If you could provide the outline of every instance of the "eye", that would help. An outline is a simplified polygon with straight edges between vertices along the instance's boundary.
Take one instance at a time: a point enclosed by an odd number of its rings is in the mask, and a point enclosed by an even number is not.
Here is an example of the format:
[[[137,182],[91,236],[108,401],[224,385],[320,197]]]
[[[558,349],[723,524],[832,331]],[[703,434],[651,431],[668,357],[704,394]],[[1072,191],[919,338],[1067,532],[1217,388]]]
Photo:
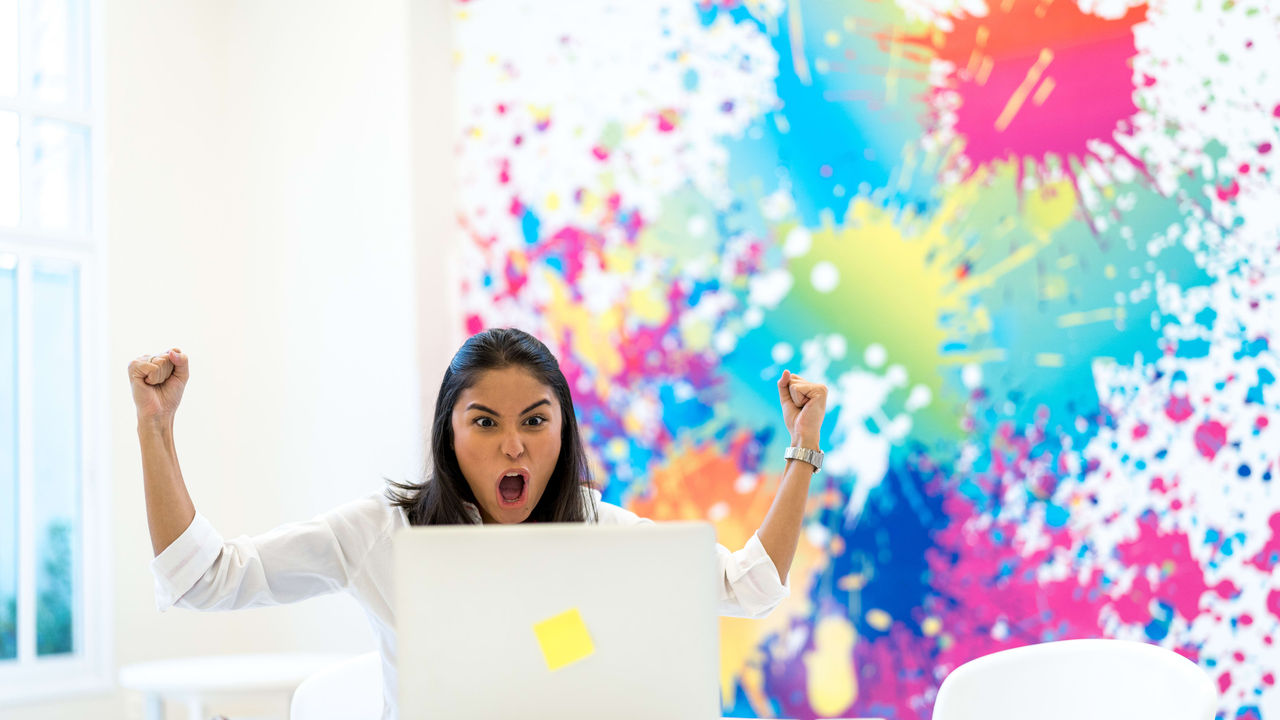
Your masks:
[[[540,415],[536,415],[528,418],[525,422],[526,425],[535,426],[541,426],[550,421],[544,416]]]
[[[496,424],[492,418],[485,416],[480,416],[473,421],[473,424],[483,428],[496,427]]]

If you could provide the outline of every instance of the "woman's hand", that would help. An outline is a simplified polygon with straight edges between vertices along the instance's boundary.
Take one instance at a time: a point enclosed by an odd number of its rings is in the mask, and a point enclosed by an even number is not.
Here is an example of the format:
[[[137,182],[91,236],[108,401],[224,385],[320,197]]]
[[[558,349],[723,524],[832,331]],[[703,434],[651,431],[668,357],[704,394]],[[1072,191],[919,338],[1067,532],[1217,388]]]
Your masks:
[[[827,395],[827,386],[807,381],[797,375],[791,374],[789,370],[785,370],[778,384],[779,395],[785,423],[790,433],[792,446],[819,450],[819,446],[821,426],[825,415]]]
[[[160,355],[143,354],[129,363],[128,370],[139,422],[148,421],[172,421],[189,378],[189,359],[176,347]]]

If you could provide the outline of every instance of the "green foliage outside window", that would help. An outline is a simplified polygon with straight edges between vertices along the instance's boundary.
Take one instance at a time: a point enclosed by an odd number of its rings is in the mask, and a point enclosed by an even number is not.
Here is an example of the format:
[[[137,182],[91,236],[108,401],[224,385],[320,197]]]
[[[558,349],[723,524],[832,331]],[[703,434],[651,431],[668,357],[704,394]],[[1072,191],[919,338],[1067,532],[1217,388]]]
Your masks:
[[[55,521],[49,527],[42,568],[37,605],[37,655],[45,655],[69,653],[73,651],[73,618],[72,614],[73,584],[72,529],[67,521]]]
[[[17,658],[16,633],[16,596],[0,599],[0,660]]]

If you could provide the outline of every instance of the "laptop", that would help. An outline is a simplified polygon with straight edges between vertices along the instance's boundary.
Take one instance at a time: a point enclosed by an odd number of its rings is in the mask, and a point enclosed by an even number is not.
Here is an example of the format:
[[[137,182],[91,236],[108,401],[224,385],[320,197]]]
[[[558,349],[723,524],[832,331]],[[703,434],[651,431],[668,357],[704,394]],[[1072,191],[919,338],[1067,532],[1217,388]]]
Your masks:
[[[420,527],[402,529],[394,539],[397,630],[399,717],[403,720],[660,720],[719,720],[717,584],[714,529],[706,523],[667,523],[624,527],[568,524]]]

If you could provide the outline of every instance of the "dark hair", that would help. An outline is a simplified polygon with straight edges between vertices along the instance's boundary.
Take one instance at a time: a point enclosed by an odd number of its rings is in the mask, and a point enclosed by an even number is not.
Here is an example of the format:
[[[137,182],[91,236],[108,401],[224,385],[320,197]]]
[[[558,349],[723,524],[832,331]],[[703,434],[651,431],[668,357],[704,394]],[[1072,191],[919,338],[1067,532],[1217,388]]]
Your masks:
[[[388,481],[387,496],[391,503],[404,509],[411,525],[472,524],[462,502],[478,503],[460,468],[453,446],[452,413],[461,393],[476,383],[483,372],[511,367],[523,368],[552,390],[561,407],[562,425],[560,453],[546,489],[526,522],[582,522],[595,515],[594,503],[583,489],[591,480],[584,447],[577,424],[568,383],[551,351],[532,335],[513,328],[492,328],[471,336],[455,354],[444,374],[435,406],[428,471],[423,481],[417,484]]]

